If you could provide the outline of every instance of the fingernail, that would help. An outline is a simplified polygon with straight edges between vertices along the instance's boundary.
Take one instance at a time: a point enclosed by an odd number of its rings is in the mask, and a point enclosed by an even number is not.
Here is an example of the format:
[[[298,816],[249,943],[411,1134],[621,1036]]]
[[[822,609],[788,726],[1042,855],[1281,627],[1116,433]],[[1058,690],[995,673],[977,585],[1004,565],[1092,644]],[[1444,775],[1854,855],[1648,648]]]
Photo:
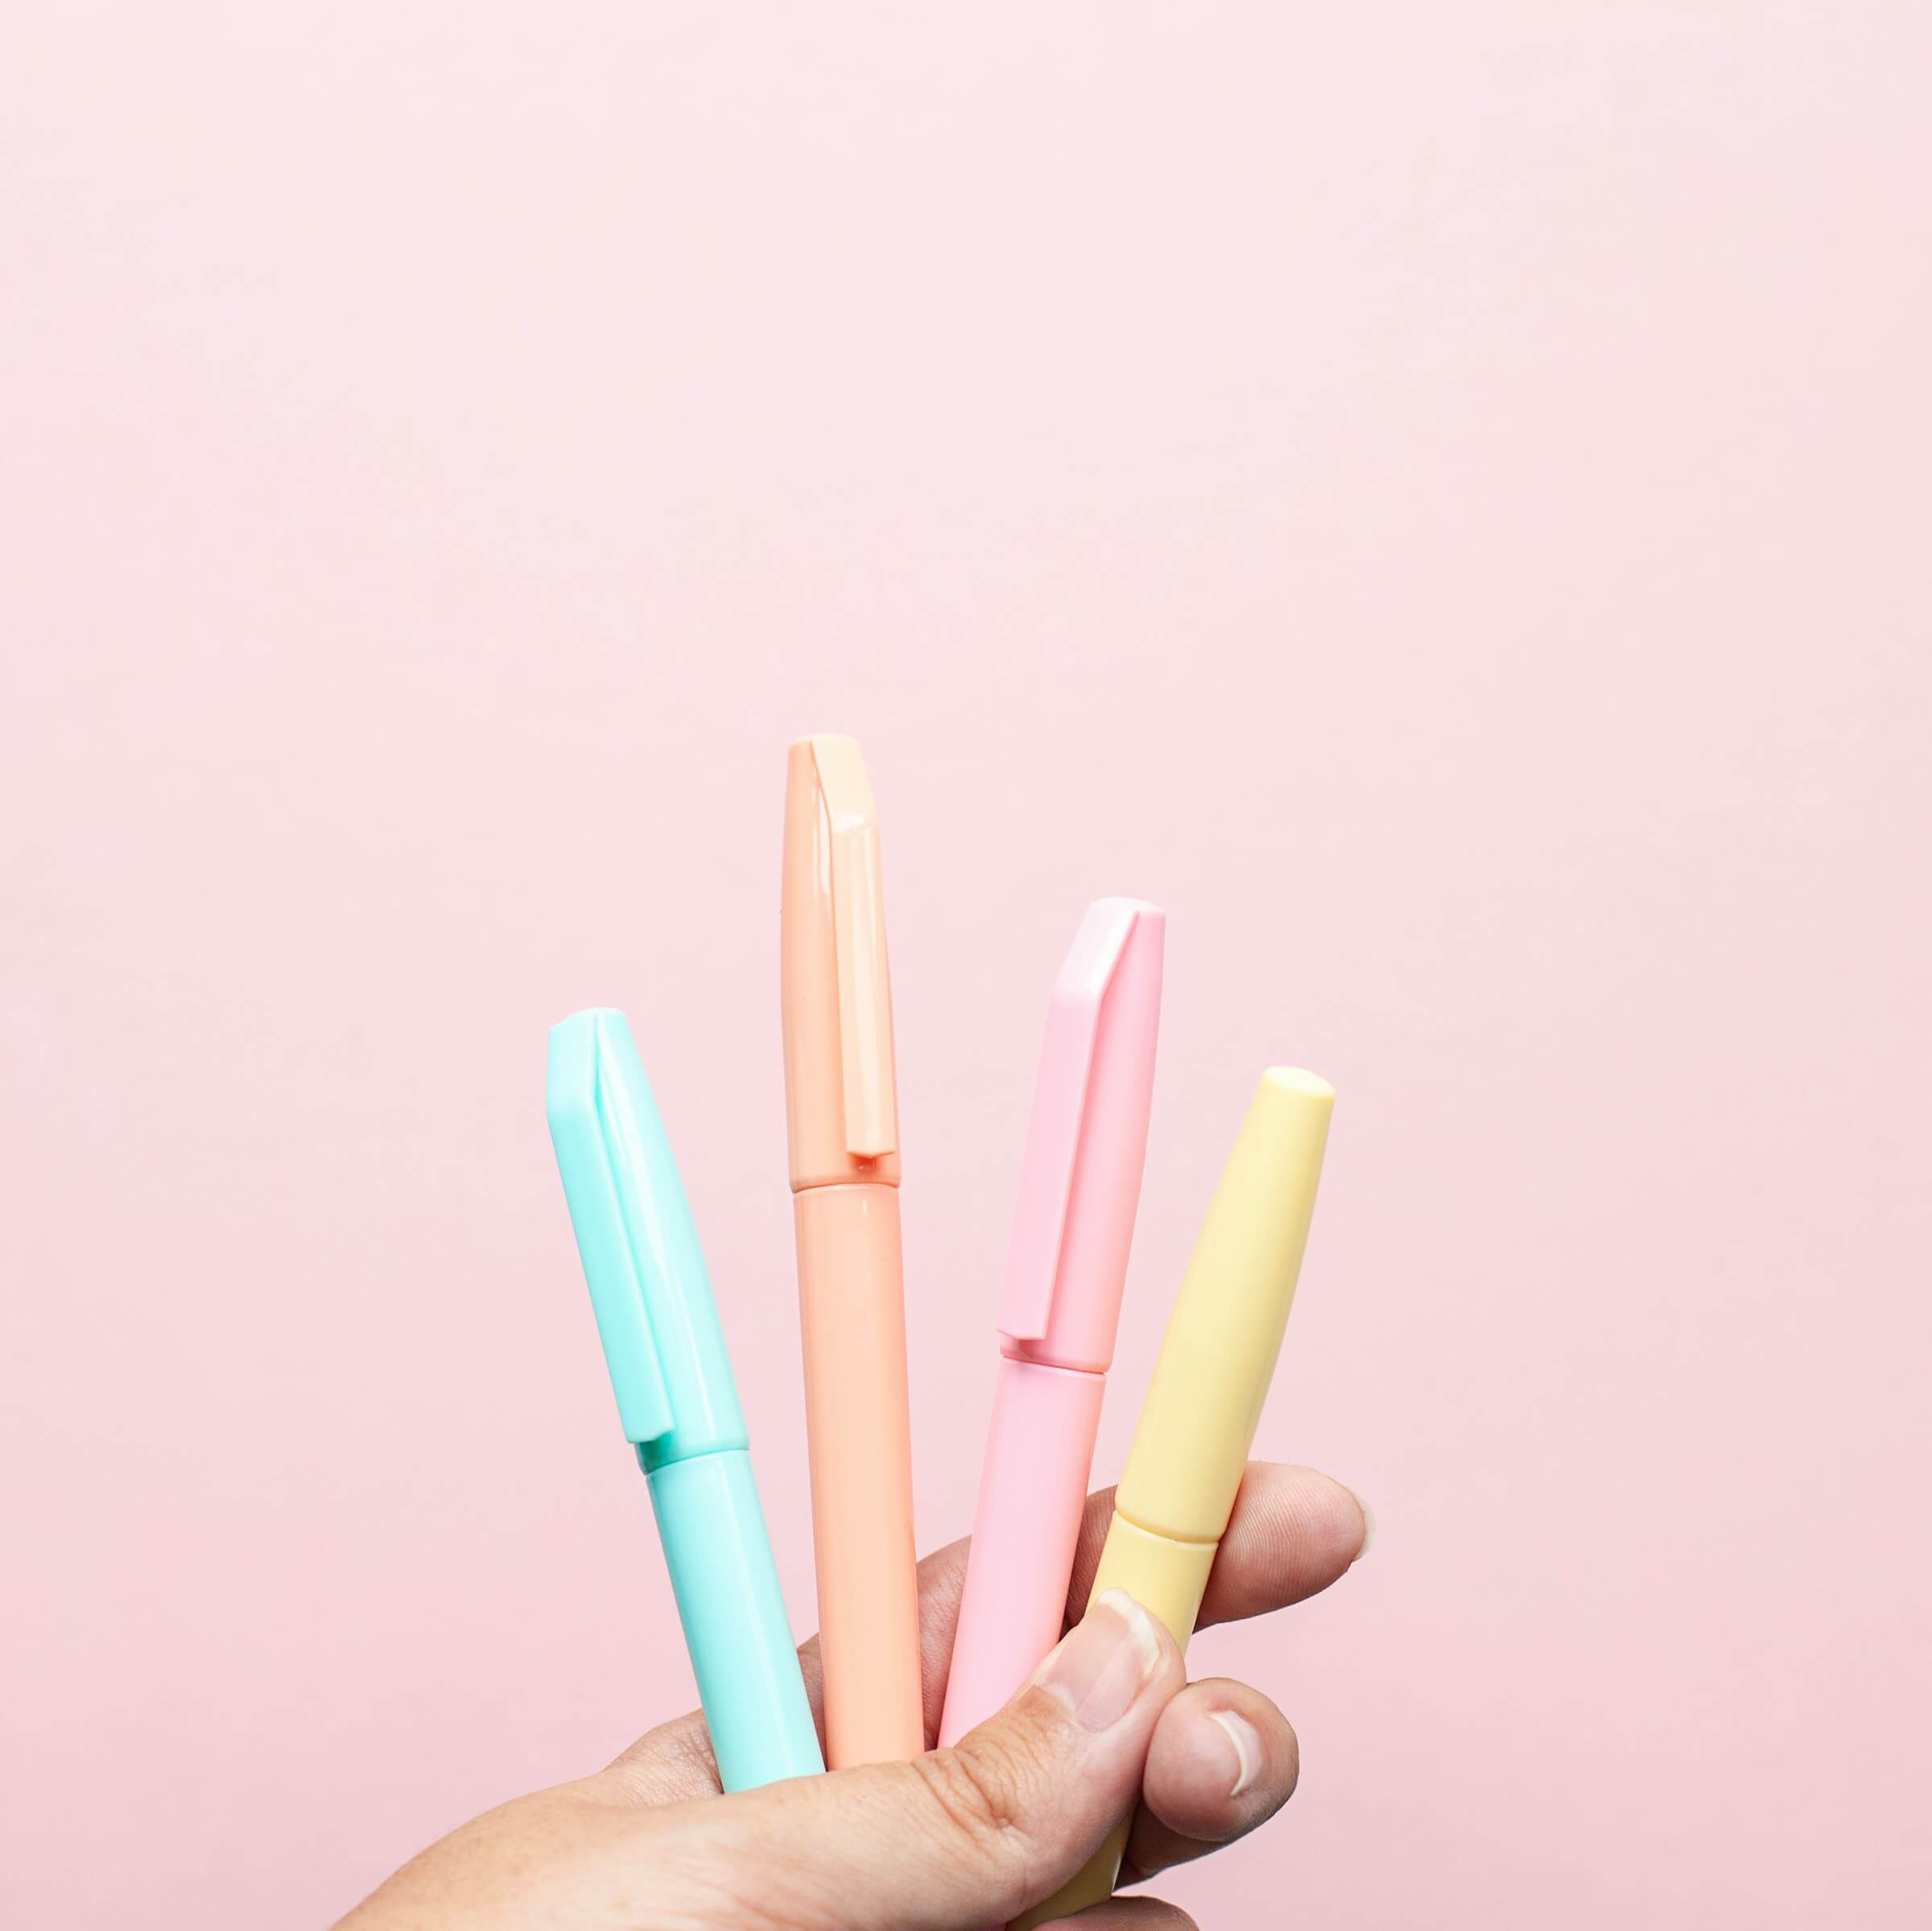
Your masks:
[[[1126,1714],[1158,1669],[1161,1653],[1158,1629],[1149,1613],[1123,1590],[1109,1589],[1092,1603],[1084,1619],[1053,1651],[1035,1679],[1038,1685],[1059,1698],[1081,1727],[1096,1733],[1109,1728]]]
[[[1360,1492],[1350,1487],[1348,1492],[1357,1504],[1362,1515],[1364,1530],[1362,1540],[1354,1560],[1360,1561],[1370,1551],[1375,1540],[1377,1530],[1377,1517],[1373,1508]]]
[[[1232,1710],[1210,1711],[1211,1719],[1224,1731],[1231,1743],[1235,1756],[1234,1775],[1228,1795],[1236,1797],[1252,1785],[1261,1768],[1261,1746],[1258,1733],[1246,1719]]]

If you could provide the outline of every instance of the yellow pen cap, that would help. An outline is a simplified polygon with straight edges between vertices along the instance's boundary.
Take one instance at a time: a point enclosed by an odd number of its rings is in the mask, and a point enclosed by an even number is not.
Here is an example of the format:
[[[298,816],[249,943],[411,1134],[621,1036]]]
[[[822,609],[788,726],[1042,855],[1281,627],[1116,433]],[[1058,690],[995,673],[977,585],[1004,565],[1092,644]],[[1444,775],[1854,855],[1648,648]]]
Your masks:
[[[1215,1194],[1174,1304],[1117,1496],[1117,1512],[1141,1529],[1185,1542],[1213,1543],[1225,1532],[1280,1350],[1312,1217],[1335,1092],[1327,1081],[1300,1069],[1271,1068],[1263,1074]]]

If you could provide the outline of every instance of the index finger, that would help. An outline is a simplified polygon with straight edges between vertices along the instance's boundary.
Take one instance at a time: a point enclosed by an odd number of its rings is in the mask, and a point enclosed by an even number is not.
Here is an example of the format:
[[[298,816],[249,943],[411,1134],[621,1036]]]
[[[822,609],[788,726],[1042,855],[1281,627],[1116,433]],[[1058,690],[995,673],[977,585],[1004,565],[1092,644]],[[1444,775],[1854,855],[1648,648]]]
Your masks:
[[[1196,1628],[1258,1616],[1304,1599],[1332,1585],[1365,1551],[1370,1530],[1368,1512],[1353,1492],[1332,1479],[1307,1467],[1250,1462],[1212,1568]],[[1070,1621],[1083,1612],[1113,1512],[1114,1491],[1110,1488],[1088,1498],[1067,1599]]]

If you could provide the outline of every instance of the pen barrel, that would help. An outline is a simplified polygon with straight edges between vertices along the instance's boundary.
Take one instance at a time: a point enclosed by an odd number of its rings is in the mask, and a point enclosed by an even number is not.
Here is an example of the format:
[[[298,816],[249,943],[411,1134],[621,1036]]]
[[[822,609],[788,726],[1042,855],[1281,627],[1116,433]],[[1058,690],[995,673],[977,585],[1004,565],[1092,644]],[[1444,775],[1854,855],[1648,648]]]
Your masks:
[[[809,1188],[795,1196],[807,1429],[828,1764],[832,1768],[914,1758],[924,1749],[899,1212],[897,1190],[877,1184]]]
[[[1088,1600],[1112,1588],[1123,1589],[1165,1624],[1184,1652],[1191,1637],[1219,1542],[1183,1541],[1150,1531],[1117,1512],[1109,1529]],[[1078,1874],[1051,1897],[1013,1922],[1012,1931],[1032,1931],[1032,1927],[1065,1918],[1112,1896],[1125,1847],[1129,1823],[1124,1819]]]
[[[1105,1384],[1104,1375],[1006,1356],[1001,1363],[939,1741],[947,1746],[1000,1709],[1027,1679],[1061,1636]]]
[[[650,1491],[685,1638],[724,1789],[733,1791],[822,1771],[824,1764],[748,1452],[734,1448],[665,1464],[648,1471]]]

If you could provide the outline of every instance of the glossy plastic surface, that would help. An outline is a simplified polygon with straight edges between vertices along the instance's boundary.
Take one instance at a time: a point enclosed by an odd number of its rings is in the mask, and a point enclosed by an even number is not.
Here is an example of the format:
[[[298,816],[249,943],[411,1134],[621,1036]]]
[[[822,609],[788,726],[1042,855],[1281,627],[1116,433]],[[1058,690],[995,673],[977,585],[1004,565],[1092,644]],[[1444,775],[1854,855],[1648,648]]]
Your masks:
[[[605,1009],[578,1013],[551,1029],[546,1104],[564,1189],[624,1429],[647,1471],[663,1550],[722,1779],[728,1789],[817,1772],[824,1766],[745,1445],[745,1426],[704,1258],[663,1121],[623,1015]]]
[[[1127,899],[1102,899],[1089,906],[1055,982],[1036,1083],[997,1324],[1011,1353],[1058,1365],[1104,1372],[1112,1359],[1143,1171],[1151,1105],[1162,976],[1165,920],[1159,909]]]
[[[1055,984],[1036,1085],[998,1320],[1004,1355],[982,1467],[974,1531],[939,1737],[949,1743],[1002,1706],[1060,1636],[1104,1388],[1104,1372],[1112,1358],[1145,1160],[1158,1023],[1165,920],[1158,909],[1129,899],[1103,899],[1088,906]]]
[[[1001,1707],[1031,1673],[1063,1633],[1069,1584],[1105,1384],[1103,1376],[1006,1358],[1001,1363],[939,1741],[948,1745]]]
[[[1313,1214],[1334,1096],[1328,1083],[1296,1069],[1272,1069],[1263,1075],[1215,1194],[1174,1306],[1118,1489],[1118,1510],[1141,1526],[1180,1540],[1216,1541],[1225,1529],[1277,1362]]]
[[[795,1196],[807,1430],[828,1764],[833,1768],[916,1756],[924,1749],[898,1194],[887,1186],[813,1187]]]
[[[624,1014],[594,1008],[559,1022],[550,1034],[546,1112],[621,1422],[647,1468],[692,1454],[746,1446],[746,1433],[705,1261],[667,1133]]]
[[[891,1016],[876,807],[856,741],[820,736],[795,742],[788,757],[781,906],[781,976],[791,1180],[794,1190],[828,1762],[834,1767],[917,1756],[923,1747],[898,1186],[900,1174]]]
[[[896,1184],[899,1175],[892,1021],[876,807],[857,742],[848,737],[819,736],[793,743],[788,754],[781,902],[781,982],[791,1184],[796,1188],[858,1181]]]
[[[724,1789],[733,1791],[823,1770],[822,1757],[748,1454],[729,1450],[667,1464],[651,1472],[649,1487],[689,1653]]]

